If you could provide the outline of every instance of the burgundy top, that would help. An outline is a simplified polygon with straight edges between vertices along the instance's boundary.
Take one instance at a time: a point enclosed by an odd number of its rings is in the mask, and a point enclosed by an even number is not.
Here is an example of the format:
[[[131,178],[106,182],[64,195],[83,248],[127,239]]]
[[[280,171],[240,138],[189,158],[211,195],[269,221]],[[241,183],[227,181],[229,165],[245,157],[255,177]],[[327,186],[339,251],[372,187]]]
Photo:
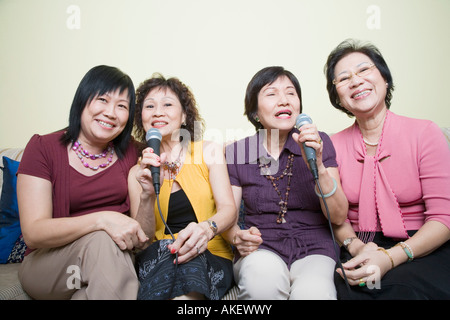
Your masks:
[[[290,133],[277,162],[267,154],[258,133],[227,146],[226,155],[231,185],[242,187],[242,196],[245,208],[244,229],[255,226],[261,231],[263,242],[259,248],[272,251],[279,255],[289,267],[293,262],[308,255],[319,254],[328,256],[336,260],[333,244],[327,220],[322,212],[319,199],[314,190],[315,184],[311,173],[302,158],[300,146],[292,139],[292,133],[299,130],[293,129]],[[274,169],[272,175],[278,178],[286,167],[290,153],[294,154],[294,160],[292,170],[293,175],[291,181],[288,202],[288,211],[285,215],[286,223],[277,224],[280,198],[271,183],[260,171],[259,162],[270,160],[269,168]],[[325,167],[337,167],[335,150],[329,137],[325,133],[319,132],[324,144],[322,157]],[[285,177],[278,181],[278,187],[284,200],[288,179]]]
[[[77,216],[103,210],[114,211],[129,214],[129,202],[127,182],[129,169],[137,163],[137,150],[131,142],[123,158],[119,159],[108,167],[91,176],[85,176],[70,166],[66,146],[60,142],[62,131],[46,135],[33,135],[26,147],[18,169],[18,174],[25,174],[49,180],[53,187],[53,218]]]

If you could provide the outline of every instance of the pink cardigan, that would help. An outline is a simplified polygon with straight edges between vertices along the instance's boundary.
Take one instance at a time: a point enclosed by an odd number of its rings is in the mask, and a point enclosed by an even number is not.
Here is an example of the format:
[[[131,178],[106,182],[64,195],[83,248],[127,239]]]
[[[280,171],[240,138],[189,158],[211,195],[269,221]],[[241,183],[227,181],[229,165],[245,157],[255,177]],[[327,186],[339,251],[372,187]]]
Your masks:
[[[450,229],[450,151],[445,137],[438,126],[429,120],[414,119],[394,114],[388,110],[378,148],[375,156],[367,156],[365,146],[357,123],[331,137],[337,153],[337,157],[343,189],[349,201],[349,209],[348,218],[355,231],[368,234],[377,231],[382,231],[385,236],[401,239],[407,238],[406,230],[417,230],[427,221],[433,220],[441,222]]]

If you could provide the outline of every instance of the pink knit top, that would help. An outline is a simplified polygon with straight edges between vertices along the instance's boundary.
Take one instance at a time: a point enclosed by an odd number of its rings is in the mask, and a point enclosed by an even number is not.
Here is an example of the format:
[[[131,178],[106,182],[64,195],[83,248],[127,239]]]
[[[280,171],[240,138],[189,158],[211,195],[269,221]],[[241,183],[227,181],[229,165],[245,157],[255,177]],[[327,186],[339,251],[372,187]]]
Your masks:
[[[348,219],[355,230],[364,233],[372,233],[376,231],[382,231],[385,236],[401,239],[408,238],[406,230],[417,230],[427,221],[432,220],[441,222],[450,229],[450,150],[444,135],[438,126],[429,120],[414,119],[394,114],[388,110],[382,133],[375,156],[368,156],[359,126],[356,122],[351,126],[331,137],[337,152],[337,157],[343,189],[349,201],[349,208]]]

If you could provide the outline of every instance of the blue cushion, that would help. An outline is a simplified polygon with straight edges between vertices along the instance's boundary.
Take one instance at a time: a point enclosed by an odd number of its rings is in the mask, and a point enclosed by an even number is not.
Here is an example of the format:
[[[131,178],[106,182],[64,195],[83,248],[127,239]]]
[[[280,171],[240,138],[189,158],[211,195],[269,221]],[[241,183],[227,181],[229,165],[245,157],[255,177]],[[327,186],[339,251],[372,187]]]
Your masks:
[[[0,227],[0,263],[3,264],[7,263],[11,253],[15,245],[21,234],[20,222],[16,221],[10,225]]]
[[[17,199],[16,188],[17,180],[16,175],[19,164],[19,162],[3,156],[3,182],[0,203],[0,263],[6,263],[13,247],[21,234],[19,219]]]
[[[16,192],[17,179],[16,175],[20,162],[11,159],[7,157],[3,156],[3,182],[1,195],[0,202],[0,212],[2,216],[0,216],[0,223],[6,219],[12,223],[19,218],[18,211],[17,195]]]

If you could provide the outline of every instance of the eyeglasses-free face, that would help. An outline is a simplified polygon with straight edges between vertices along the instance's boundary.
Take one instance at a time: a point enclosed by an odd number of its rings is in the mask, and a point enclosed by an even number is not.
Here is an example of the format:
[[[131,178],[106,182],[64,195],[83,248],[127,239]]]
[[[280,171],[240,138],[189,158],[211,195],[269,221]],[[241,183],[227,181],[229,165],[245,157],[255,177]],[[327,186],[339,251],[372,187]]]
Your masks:
[[[356,72],[348,72],[346,71],[339,74],[336,77],[333,81],[333,84],[337,87],[335,88],[339,88],[346,85],[350,83],[350,82],[354,76],[363,77],[364,77],[370,74],[376,67],[374,64],[368,63],[362,63],[362,64],[358,66],[358,68]]]

